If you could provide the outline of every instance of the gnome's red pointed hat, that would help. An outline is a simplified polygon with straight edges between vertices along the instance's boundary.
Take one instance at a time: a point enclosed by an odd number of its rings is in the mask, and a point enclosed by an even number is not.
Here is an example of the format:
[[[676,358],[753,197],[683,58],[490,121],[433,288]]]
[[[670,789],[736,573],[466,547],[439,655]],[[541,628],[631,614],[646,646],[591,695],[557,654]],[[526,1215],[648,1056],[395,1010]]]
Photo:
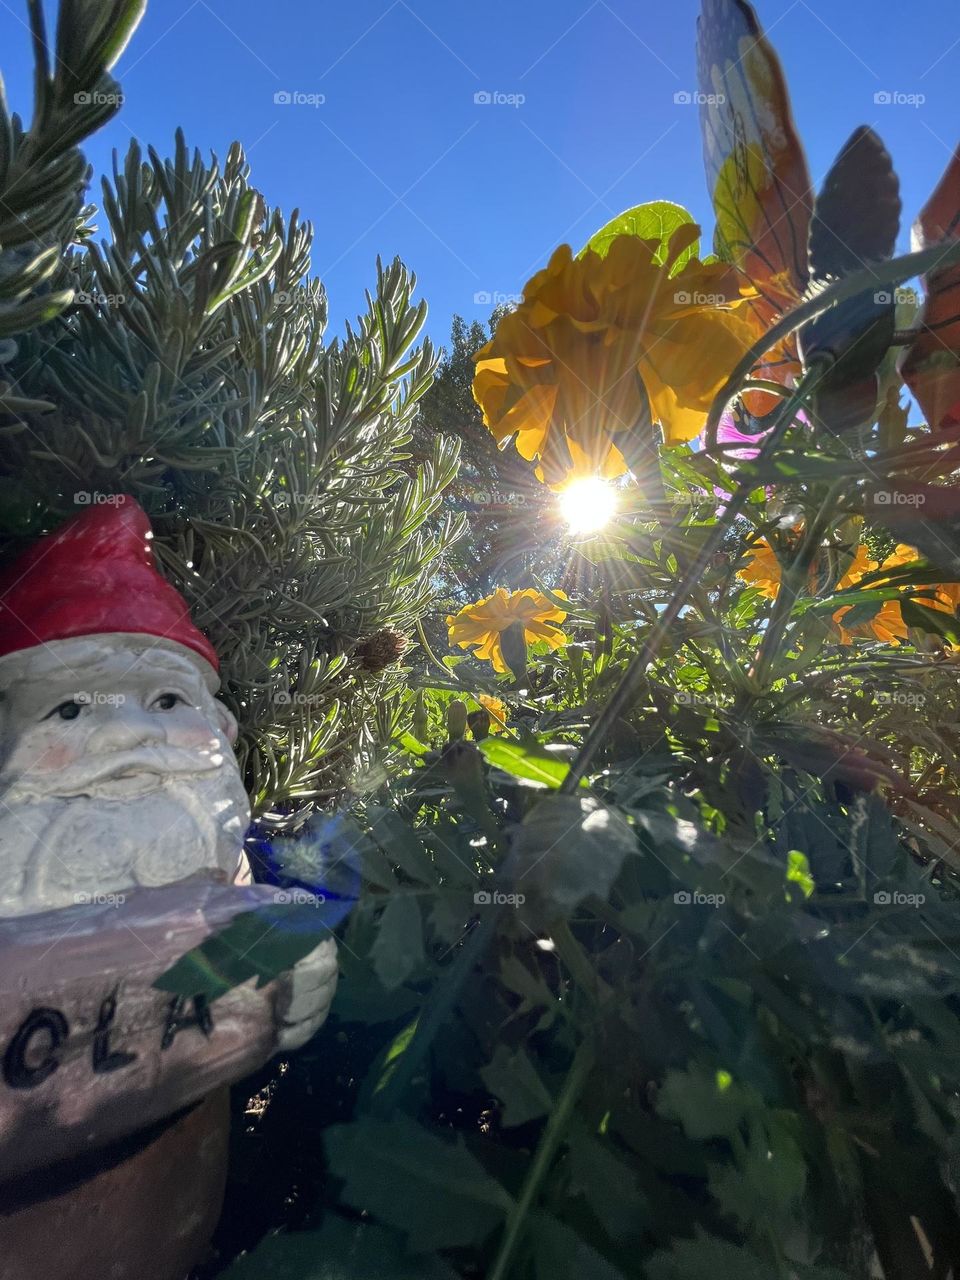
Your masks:
[[[128,495],[115,495],[109,503],[95,505],[40,539],[0,575],[0,658],[55,641],[104,634],[145,635],[179,644],[194,652],[218,671],[216,651],[191,620],[185,599],[155,568],[150,521],[136,500]]]

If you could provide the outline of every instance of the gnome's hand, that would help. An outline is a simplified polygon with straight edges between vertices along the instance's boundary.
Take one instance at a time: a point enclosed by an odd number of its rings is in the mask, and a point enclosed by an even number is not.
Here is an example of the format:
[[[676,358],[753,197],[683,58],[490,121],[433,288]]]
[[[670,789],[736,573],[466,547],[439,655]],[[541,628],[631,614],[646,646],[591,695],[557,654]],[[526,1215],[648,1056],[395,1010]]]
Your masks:
[[[295,1050],[307,1042],[325,1022],[331,1005],[336,987],[338,971],[336,943],[328,938],[295,965],[286,979],[287,995],[279,1010],[278,1047],[284,1051]]]

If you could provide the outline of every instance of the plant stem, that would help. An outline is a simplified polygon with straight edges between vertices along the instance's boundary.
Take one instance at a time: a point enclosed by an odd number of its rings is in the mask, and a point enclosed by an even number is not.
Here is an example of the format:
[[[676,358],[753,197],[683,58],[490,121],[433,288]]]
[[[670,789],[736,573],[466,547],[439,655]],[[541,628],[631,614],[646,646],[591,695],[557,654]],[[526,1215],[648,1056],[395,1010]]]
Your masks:
[[[432,1001],[428,1001],[411,1040],[389,1080],[376,1099],[373,1108],[374,1113],[383,1116],[389,1115],[411,1082],[418,1067],[423,1063],[435,1037],[452,1011],[474,967],[478,962],[492,939],[504,910],[502,906],[490,905],[483,919],[466,939],[460,949],[456,959],[444,976],[444,980],[435,986]]]
[[[818,547],[832,517],[834,499],[845,487],[845,482],[841,481],[831,486],[816,518],[812,522],[793,563],[783,576],[780,589],[771,612],[766,631],[760,644],[752,673],[754,684],[763,693],[766,678],[782,639],[797,599],[806,584]]]
[[[549,1170],[579,1096],[594,1065],[595,1055],[592,1041],[584,1040],[578,1049],[557,1102],[550,1115],[524,1182],[518,1199],[507,1220],[503,1238],[492,1268],[488,1275],[488,1280],[506,1280],[516,1252],[521,1240],[526,1218],[533,1207],[541,1185]]]
[[[455,670],[451,668],[447,668],[437,657],[433,651],[427,639],[422,625],[422,621],[418,618],[416,622],[416,626],[420,643],[426,654],[429,661],[442,672],[447,679],[453,679],[455,682],[460,683]]]
[[[727,530],[746,504],[754,482],[747,480],[740,483],[727,503],[723,518],[718,522],[679,584],[671,599],[652,627],[640,652],[631,662],[604,708],[587,735],[560,789],[560,794],[573,794],[597,752],[607,739],[614,724],[632,700],[647,671],[676,620],[722,542]],[[798,386],[783,404],[758,456],[758,466],[773,455],[806,399],[832,361],[812,362]],[[718,418],[723,406],[718,397],[711,411],[711,416],[719,403]]]

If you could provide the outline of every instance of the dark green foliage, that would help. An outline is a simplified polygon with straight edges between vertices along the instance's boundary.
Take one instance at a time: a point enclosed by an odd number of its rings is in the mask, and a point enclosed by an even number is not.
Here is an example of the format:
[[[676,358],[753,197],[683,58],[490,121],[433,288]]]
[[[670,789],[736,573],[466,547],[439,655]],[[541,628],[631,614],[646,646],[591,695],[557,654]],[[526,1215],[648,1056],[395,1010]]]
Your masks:
[[[760,790],[756,834],[738,826],[722,839],[704,829],[702,810],[663,782],[662,761],[611,767],[591,808],[624,832],[598,845],[588,822],[544,823],[542,792],[527,791],[526,841],[505,826],[493,845],[479,846],[471,823],[443,818],[455,795],[424,812],[419,829],[380,824],[378,840],[396,878],[390,890],[372,891],[344,934],[343,984],[323,1053],[338,1058],[341,1027],[351,1043],[379,1024],[380,1034],[352,1120],[326,1131],[324,1144],[342,1212],[362,1210],[405,1241],[410,1266],[425,1253],[464,1276],[802,1276],[811,1280],[867,1277],[871,1235],[891,1235],[900,1249],[915,1241],[914,1214],[940,1257],[953,1257],[959,1221],[944,1177],[955,1160],[955,1094],[960,1082],[951,1048],[960,1032],[957,902],[917,868],[882,799],[862,793],[846,805],[810,798],[818,817],[805,832],[791,828],[807,853],[781,853],[780,789],[774,776]],[[830,849],[831,828],[853,873],[841,894],[809,870]],[[279,1240],[263,1246],[262,1275],[286,1254]],[[415,909],[400,929],[387,920],[402,902]],[[289,1236],[290,1257],[304,1257],[305,1237]],[[807,774],[795,782],[811,797],[817,782]],[[577,868],[577,887],[567,892],[564,868]],[[897,1179],[910,1166],[910,1191]]]
[[[486,427],[471,391],[475,355],[490,337],[477,320],[468,326],[460,316],[453,317],[450,349],[443,352],[434,382],[421,400],[412,445],[414,458],[427,454],[438,435],[447,435],[461,442],[461,467],[446,496],[445,504],[466,517],[466,535],[446,555],[443,568],[452,596],[460,603],[488,594],[500,585],[529,585],[529,573],[553,570],[558,560],[555,550],[545,548],[544,523],[556,533],[561,529],[552,495],[535,479],[533,465],[521,457],[511,443],[502,451]],[[501,312],[495,310],[488,324],[492,333]]]
[[[321,284],[309,277],[311,228],[270,208],[252,185],[240,146],[231,147],[224,165],[190,151],[180,134],[171,161],[134,143],[102,188],[105,239],[95,241],[91,209],[80,211],[84,171],[78,151],[65,152],[63,171],[30,188],[31,243],[46,235],[47,247],[5,287],[17,297],[17,339],[0,349],[5,368],[0,526],[8,555],[38,533],[116,492],[133,493],[153,517],[158,557],[220,653],[225,697],[241,722],[240,759],[258,816],[280,826],[341,794],[346,782],[374,767],[381,722],[389,722],[390,693],[399,684],[401,645],[373,670],[370,644],[387,629],[409,636],[431,597],[432,562],[456,531],[456,520],[439,517],[440,495],[458,469],[455,443],[436,435],[415,470],[403,466],[415,404],[429,385],[435,361],[429,343],[415,347],[427,306],[413,301],[416,280],[399,261],[377,268],[376,287],[354,329],[325,344],[326,302]],[[74,140],[104,118],[71,96],[74,81],[57,61],[30,134],[13,133],[26,160],[48,144],[48,129]],[[117,45],[89,6],[64,5],[61,27],[100,31],[111,50]],[[0,264],[22,259],[23,234],[0,219]],[[114,5],[118,33],[134,7]],[[101,97],[108,80],[89,81]]]
[[[316,1044],[357,1083],[327,1142],[323,1185],[313,1182],[303,1226],[354,1220],[358,1209],[406,1242],[407,1256],[495,1280],[564,1276],[866,1280],[879,1257],[889,1278],[945,1277],[960,1251],[955,1191],[960,993],[955,782],[941,764],[956,757],[956,669],[925,651],[921,633],[895,651],[874,641],[841,646],[829,620],[841,603],[870,602],[871,586],[835,591],[848,556],[831,552],[788,613],[736,578],[753,526],[771,528],[759,499],[728,537],[577,794],[560,796],[570,761],[715,519],[712,464],[681,449],[665,456],[665,516],[632,513],[612,535],[585,546],[607,590],[607,616],[584,604],[563,624],[572,641],[562,653],[531,653],[526,694],[469,659],[448,658],[449,681],[425,675],[402,734],[411,769],[388,786],[393,806],[368,811],[367,892],[343,933],[343,979],[330,1026]],[[484,737],[477,751],[451,732],[451,709],[483,691],[506,699],[512,736]],[[830,492],[814,458],[791,492],[811,523]],[[912,590],[935,575],[920,563],[902,571]],[[757,654],[773,620],[778,638],[761,670]]]

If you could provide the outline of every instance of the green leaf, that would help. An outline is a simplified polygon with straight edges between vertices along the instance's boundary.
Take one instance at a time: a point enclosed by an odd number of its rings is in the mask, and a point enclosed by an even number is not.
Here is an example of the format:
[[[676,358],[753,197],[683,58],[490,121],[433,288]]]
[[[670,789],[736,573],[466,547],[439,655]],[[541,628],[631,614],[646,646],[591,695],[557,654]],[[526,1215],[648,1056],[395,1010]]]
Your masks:
[[[531,1235],[535,1246],[534,1260],[536,1280],[625,1280],[625,1276],[564,1222],[544,1213],[537,1213],[530,1218]]]
[[[661,1251],[654,1255],[645,1266],[645,1280],[779,1280],[783,1273],[778,1269],[768,1265],[747,1250],[716,1238],[706,1236],[698,1227],[696,1240],[682,1240],[675,1242],[669,1252]]]
[[[415,832],[394,810],[384,807],[372,806],[370,812],[372,819],[370,830],[373,837],[383,849],[392,862],[396,863],[410,879],[429,885],[436,885],[437,875],[434,865]]]
[[[74,292],[71,288],[47,293],[19,303],[0,306],[0,338],[23,333],[55,318],[73,301]]]
[[[405,1233],[410,1249],[422,1252],[434,1249],[479,1246],[512,1208],[513,1200],[497,1180],[491,1178],[467,1148],[461,1135],[453,1143],[443,1140],[408,1117],[400,1115],[390,1120],[363,1119],[350,1125],[334,1126],[326,1131],[324,1140],[333,1174],[345,1181],[342,1196],[346,1203]]]
[[[605,900],[626,858],[638,853],[636,835],[621,813],[589,796],[558,796],[546,797],[528,814],[516,835],[513,847],[519,869],[517,884],[521,890],[526,883],[536,888],[563,912],[571,911],[591,894]]]
[[[379,1280],[456,1280],[456,1273],[434,1255],[412,1256],[405,1251],[402,1236],[397,1232],[375,1225],[350,1222],[328,1213],[320,1230],[270,1236],[250,1253],[243,1256],[221,1273],[221,1280],[358,1280],[375,1276]]]
[[[419,901],[412,893],[400,891],[392,896],[380,918],[376,937],[370,955],[377,977],[386,989],[391,990],[399,986],[424,963],[422,918]]]
[[[904,598],[901,604],[901,610],[904,622],[909,627],[920,629],[926,633],[936,635],[952,643],[960,643],[960,623],[953,613],[931,608],[917,600]]]
[[[761,1231],[765,1225],[779,1234],[790,1230],[806,1186],[806,1167],[802,1151],[790,1130],[789,1124],[768,1112],[763,1121],[755,1120],[749,1124],[749,1140],[738,1145],[738,1154],[735,1162],[714,1163],[710,1165],[709,1186],[724,1215]]]
[[[660,246],[655,256],[655,261],[660,264],[666,263],[670,237],[681,226],[694,224],[694,218],[684,207],[669,201],[659,200],[638,205],[622,213],[606,224],[589,239],[580,255],[591,249],[603,258],[618,235],[627,235],[659,241]],[[671,275],[675,274],[699,254],[699,239],[679,254],[671,269]]]
[[[513,1055],[505,1044],[499,1044],[492,1061],[478,1073],[486,1086],[503,1103],[502,1125],[507,1128],[526,1123],[548,1113],[553,1106],[553,1098],[542,1082],[532,1062],[522,1049]]]
[[[788,855],[788,867],[786,876],[787,882],[798,884],[805,898],[809,898],[815,890],[815,882],[810,872],[809,863],[805,854],[798,850],[789,850]]]
[[[612,1241],[619,1244],[643,1233],[654,1226],[654,1216],[633,1170],[611,1152],[601,1139],[593,1135],[582,1125],[573,1125],[569,1137],[571,1183],[570,1192],[584,1196],[596,1217]]]
[[[668,1072],[658,1094],[657,1110],[661,1116],[680,1122],[687,1137],[696,1141],[729,1136],[736,1132],[746,1115],[756,1107],[758,1100],[752,1091],[733,1082],[727,1072],[709,1070],[704,1066],[696,1064],[685,1070],[672,1070]]]
[[[385,1087],[396,1068],[397,1062],[402,1056],[408,1047],[418,1026],[419,1014],[399,1031],[387,1048],[380,1066],[380,1071],[372,1092],[377,1093]]]
[[[154,981],[153,986],[157,989],[185,996],[202,995],[212,1000],[253,977],[258,978],[257,987],[262,987],[289,969],[332,935],[331,928],[323,923],[323,907],[278,902],[240,914],[224,929],[188,952]]]
[[[552,789],[559,788],[569,772],[569,765],[541,748],[528,746],[500,739],[488,738],[479,743],[481,752],[491,765],[514,777]],[[580,784],[585,787],[586,782]]]
[[[96,50],[91,50],[89,56],[101,61],[105,69],[110,69],[116,64],[129,42],[146,9],[146,0],[123,0],[116,8],[109,28]]]

